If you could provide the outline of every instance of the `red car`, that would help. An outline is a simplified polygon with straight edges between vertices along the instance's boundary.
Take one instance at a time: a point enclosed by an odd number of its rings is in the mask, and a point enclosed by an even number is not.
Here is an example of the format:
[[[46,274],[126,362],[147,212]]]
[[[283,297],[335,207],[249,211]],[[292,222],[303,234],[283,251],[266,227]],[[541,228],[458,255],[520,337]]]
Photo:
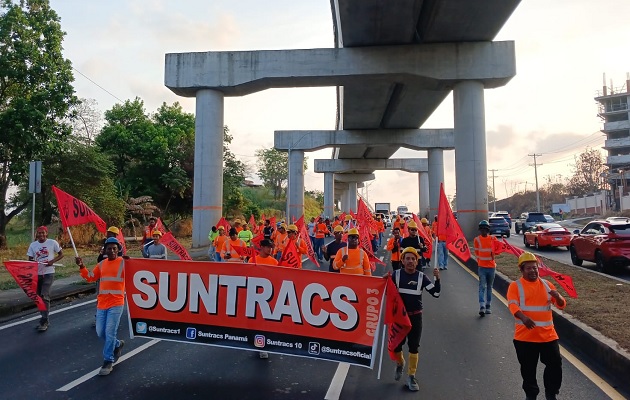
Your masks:
[[[555,223],[540,223],[535,225],[523,234],[525,247],[529,247],[533,245],[536,249],[540,249],[542,247],[557,247],[564,246],[569,249],[572,234],[567,229]]]
[[[581,231],[578,230],[574,231],[575,235],[571,241],[570,248],[572,263],[577,266],[581,266],[584,260],[595,262],[597,269],[603,272],[609,271],[613,267],[621,267],[630,265],[630,223],[611,222],[600,220],[589,222]]]

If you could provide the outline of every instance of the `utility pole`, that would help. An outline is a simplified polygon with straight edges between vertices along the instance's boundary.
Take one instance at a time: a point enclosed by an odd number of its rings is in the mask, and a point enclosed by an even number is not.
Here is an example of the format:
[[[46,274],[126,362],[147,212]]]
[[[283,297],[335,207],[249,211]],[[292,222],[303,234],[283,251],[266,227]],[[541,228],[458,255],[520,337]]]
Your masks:
[[[538,185],[537,170],[537,166],[541,165],[543,164],[537,164],[536,159],[536,157],[541,157],[542,155],[543,154],[539,154],[533,153],[535,154],[528,154],[528,156],[530,156],[534,158],[534,163],[529,165],[531,166],[533,165],[535,169],[535,179],[536,191],[537,207],[537,211],[540,212],[540,198]]]
[[[492,172],[492,179],[493,197],[494,201],[493,202],[493,211],[496,212],[496,200],[495,181],[495,172],[499,171],[496,169],[490,169],[489,172]]]

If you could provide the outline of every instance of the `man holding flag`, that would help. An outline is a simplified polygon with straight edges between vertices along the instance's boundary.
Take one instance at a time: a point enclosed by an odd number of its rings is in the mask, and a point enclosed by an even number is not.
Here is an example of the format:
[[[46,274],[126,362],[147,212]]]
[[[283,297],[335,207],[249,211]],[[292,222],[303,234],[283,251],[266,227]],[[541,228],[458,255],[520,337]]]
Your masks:
[[[63,252],[58,242],[52,239],[47,239],[48,231],[47,226],[39,226],[36,231],[36,240],[28,247],[27,254],[29,261],[38,261],[38,267],[37,295],[42,298],[46,307],[45,310],[40,311],[41,317],[39,324],[36,328],[39,332],[43,332],[47,330],[49,325],[50,293],[51,287],[53,283],[55,270],[54,263],[63,258]]]
[[[419,386],[415,374],[417,369],[418,359],[418,351],[422,330],[422,290],[426,289],[433,297],[439,297],[441,288],[439,271],[436,267],[433,271],[434,283],[416,267],[421,256],[414,247],[407,247],[401,253],[403,268],[393,272],[391,277],[401,297],[411,324],[411,329],[394,350],[394,356],[397,362],[394,379],[398,381],[401,379],[405,364],[405,360],[402,350],[406,340],[409,351],[409,359],[408,374],[406,385],[411,391],[419,391]]]

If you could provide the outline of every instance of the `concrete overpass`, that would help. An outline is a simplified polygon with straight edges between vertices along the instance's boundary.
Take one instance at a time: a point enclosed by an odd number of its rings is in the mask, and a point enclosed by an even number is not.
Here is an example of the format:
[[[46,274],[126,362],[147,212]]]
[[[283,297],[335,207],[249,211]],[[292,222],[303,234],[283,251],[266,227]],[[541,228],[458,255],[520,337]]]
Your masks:
[[[211,171],[221,170],[223,129],[223,100],[225,96],[239,96],[270,88],[317,86],[338,86],[338,131],[349,130],[364,131],[379,129],[386,136],[391,129],[418,129],[449,93],[454,92],[454,140],[460,221],[466,233],[471,234],[478,219],[487,215],[487,183],[485,149],[484,89],[505,85],[515,74],[514,42],[491,42],[518,4],[518,0],[485,0],[474,2],[467,0],[404,0],[393,2],[377,2],[361,0],[331,0],[336,48],[269,51],[214,52],[167,54],[165,64],[165,85],[178,95],[196,97],[196,137],[193,218],[193,246],[206,245],[206,229],[220,218],[222,207],[222,188]],[[388,159],[401,145],[379,146],[361,139],[349,146],[334,146],[333,158]],[[303,207],[303,172],[301,168],[305,150],[289,149],[290,181],[297,187],[289,188],[289,213],[301,214]],[[442,166],[442,148],[429,147],[428,170]],[[430,191],[432,209],[437,203],[437,193]]]

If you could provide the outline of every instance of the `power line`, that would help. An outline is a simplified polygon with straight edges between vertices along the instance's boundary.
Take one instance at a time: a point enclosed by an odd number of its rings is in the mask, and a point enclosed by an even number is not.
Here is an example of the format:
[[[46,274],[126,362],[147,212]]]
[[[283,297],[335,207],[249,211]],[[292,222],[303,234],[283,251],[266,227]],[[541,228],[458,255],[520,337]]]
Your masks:
[[[119,98],[103,87],[87,76],[73,66],[73,70],[75,71],[92,83],[122,103],[124,103],[124,101]]]

